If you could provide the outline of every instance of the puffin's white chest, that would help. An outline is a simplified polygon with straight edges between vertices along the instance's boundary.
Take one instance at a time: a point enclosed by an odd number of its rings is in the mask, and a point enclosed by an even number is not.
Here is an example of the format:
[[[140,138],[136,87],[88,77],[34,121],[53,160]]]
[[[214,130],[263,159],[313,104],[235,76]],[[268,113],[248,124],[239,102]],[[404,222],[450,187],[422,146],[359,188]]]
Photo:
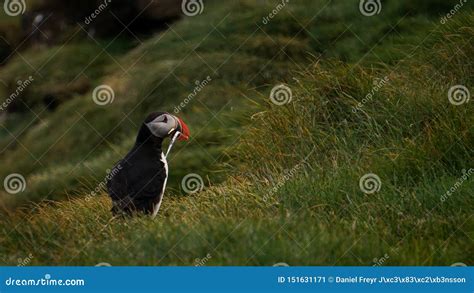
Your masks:
[[[162,152],[160,161],[164,164],[165,174],[165,178],[163,184],[162,189],[160,193],[159,198],[160,198],[157,204],[155,204],[153,212],[153,217],[154,217],[158,214],[163,198],[167,182],[168,174],[168,164],[166,158]]]
[[[168,176],[168,165],[167,160],[163,153],[161,153],[161,158],[160,160],[164,165],[166,178],[165,181],[165,183]]]

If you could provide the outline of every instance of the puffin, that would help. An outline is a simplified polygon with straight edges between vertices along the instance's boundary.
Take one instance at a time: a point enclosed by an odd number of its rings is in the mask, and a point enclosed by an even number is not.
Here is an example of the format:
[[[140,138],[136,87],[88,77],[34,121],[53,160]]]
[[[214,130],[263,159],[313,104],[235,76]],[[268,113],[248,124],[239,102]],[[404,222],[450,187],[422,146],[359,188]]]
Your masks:
[[[112,209],[111,211],[113,215],[126,215],[145,214],[154,217],[158,214],[163,198],[167,182],[168,174],[168,165],[165,154],[163,153],[162,146],[164,140],[169,137],[173,137],[172,144],[176,138],[181,141],[185,141],[189,139],[190,132],[188,127],[181,118],[166,112],[155,112],[148,115],[139,129],[135,144],[125,157],[116,164],[110,173],[113,176],[108,176],[106,184],[109,195],[112,200]]]

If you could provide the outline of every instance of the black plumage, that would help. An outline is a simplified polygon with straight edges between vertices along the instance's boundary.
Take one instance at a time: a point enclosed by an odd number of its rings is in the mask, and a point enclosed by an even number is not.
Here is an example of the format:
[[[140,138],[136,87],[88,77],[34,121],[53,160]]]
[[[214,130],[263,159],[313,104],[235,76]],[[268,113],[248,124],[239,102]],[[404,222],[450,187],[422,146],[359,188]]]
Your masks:
[[[170,114],[163,112],[156,112],[149,115],[141,126],[134,146],[125,157],[116,164],[113,170],[113,175],[107,182],[107,188],[113,203],[112,213],[117,214],[126,214],[130,215],[136,212],[156,215],[160,206],[166,184],[168,174],[167,163],[162,151],[162,144],[164,139],[168,136],[172,135],[177,131],[183,132],[182,120]]]

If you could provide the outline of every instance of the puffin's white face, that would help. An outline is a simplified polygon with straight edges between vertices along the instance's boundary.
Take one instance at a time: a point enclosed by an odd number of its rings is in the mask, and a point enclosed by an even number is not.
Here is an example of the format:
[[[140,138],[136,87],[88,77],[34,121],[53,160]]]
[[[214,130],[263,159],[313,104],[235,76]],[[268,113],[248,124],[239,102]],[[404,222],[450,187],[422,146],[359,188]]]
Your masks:
[[[179,122],[178,118],[170,114],[162,114],[154,119],[154,120],[148,123],[146,123],[146,125],[154,136],[161,138],[164,138],[170,135],[176,130],[179,128]]]

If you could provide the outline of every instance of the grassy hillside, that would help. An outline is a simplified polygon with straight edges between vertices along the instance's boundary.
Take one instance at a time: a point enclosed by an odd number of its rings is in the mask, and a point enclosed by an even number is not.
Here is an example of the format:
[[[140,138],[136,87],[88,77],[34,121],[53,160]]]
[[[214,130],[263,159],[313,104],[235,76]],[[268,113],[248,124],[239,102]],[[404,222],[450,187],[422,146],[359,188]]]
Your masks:
[[[18,81],[32,76],[34,80],[8,108],[21,110],[19,114],[8,115],[0,130],[1,157],[5,167],[0,169],[2,179],[10,173],[20,173],[28,179],[28,188],[19,196],[12,198],[4,194],[2,202],[9,201],[8,205],[17,205],[30,200],[61,199],[79,189],[91,190],[103,179],[106,171],[131,147],[138,127],[147,113],[159,109],[171,111],[195,90],[197,81],[201,82],[209,76],[213,80],[180,113],[190,124],[196,135],[180,156],[174,156],[171,163],[172,173],[171,186],[177,188],[182,177],[189,172],[198,170],[202,177],[210,176],[212,182],[221,180],[223,176],[214,176],[214,163],[222,158],[222,151],[235,142],[233,128],[242,125],[239,113],[253,113],[252,104],[246,103],[247,98],[254,100],[257,94],[266,95],[275,84],[291,80],[293,70],[302,71],[319,55],[374,65],[382,62],[393,62],[403,57],[406,51],[403,44],[409,41],[414,44],[421,39],[429,29],[429,18],[437,20],[441,7],[452,7],[445,4],[439,4],[428,10],[425,4],[392,3],[386,4],[379,18],[364,17],[353,3],[333,3],[329,1],[295,1],[288,5],[265,25],[262,20],[276,7],[270,3],[264,5],[246,1],[238,1],[226,6],[210,1],[203,15],[185,18],[151,39],[125,41],[120,35],[112,40],[91,39],[79,26],[63,37],[68,42],[49,48],[32,48],[18,55],[0,70],[0,77],[6,86],[2,90],[6,96],[15,91]],[[92,99],[93,88],[105,83],[113,88],[115,95],[114,103],[104,106],[97,106]]]
[[[85,42],[81,31],[65,46],[23,53],[30,65],[17,57],[0,70],[0,76],[10,85],[33,74],[28,68],[33,66],[40,74],[19,100],[19,112],[7,116],[1,127],[2,178],[14,171],[28,178],[25,192],[14,195],[1,192],[5,213],[1,226],[1,254],[6,265],[31,255],[31,264],[93,265],[104,261],[113,265],[272,265],[280,261],[293,265],[449,265],[456,262],[472,264],[473,206],[474,143],[472,102],[456,106],[448,101],[448,91],[454,84],[473,88],[473,14],[468,6],[443,26],[438,19],[455,5],[444,1],[431,1],[430,5],[400,1],[384,4],[381,14],[370,18],[360,14],[356,1],[293,1],[266,24],[261,22],[275,6],[242,1],[225,4],[210,1],[203,15],[183,19],[153,37],[133,45],[122,40]],[[115,219],[109,214],[110,204],[105,193],[95,197],[86,196],[98,185],[114,162],[122,157],[133,144],[135,133],[145,114],[158,109],[172,112],[205,78],[211,81],[178,113],[191,126],[192,140],[175,148],[170,159],[171,185],[158,218]],[[179,190],[182,177],[190,172],[200,174],[208,186],[201,192],[189,195]],[[92,88],[103,83],[112,87],[116,96],[112,104],[100,107],[92,101]],[[291,102],[279,107],[268,100],[273,87],[284,83],[291,91]],[[57,108],[48,110],[42,97],[52,93],[73,92],[82,77],[84,91],[62,97]],[[362,176],[374,172],[380,179],[377,193],[363,192],[358,184]],[[33,205],[27,202],[46,199],[60,200]],[[71,55],[84,57],[71,63]]]

